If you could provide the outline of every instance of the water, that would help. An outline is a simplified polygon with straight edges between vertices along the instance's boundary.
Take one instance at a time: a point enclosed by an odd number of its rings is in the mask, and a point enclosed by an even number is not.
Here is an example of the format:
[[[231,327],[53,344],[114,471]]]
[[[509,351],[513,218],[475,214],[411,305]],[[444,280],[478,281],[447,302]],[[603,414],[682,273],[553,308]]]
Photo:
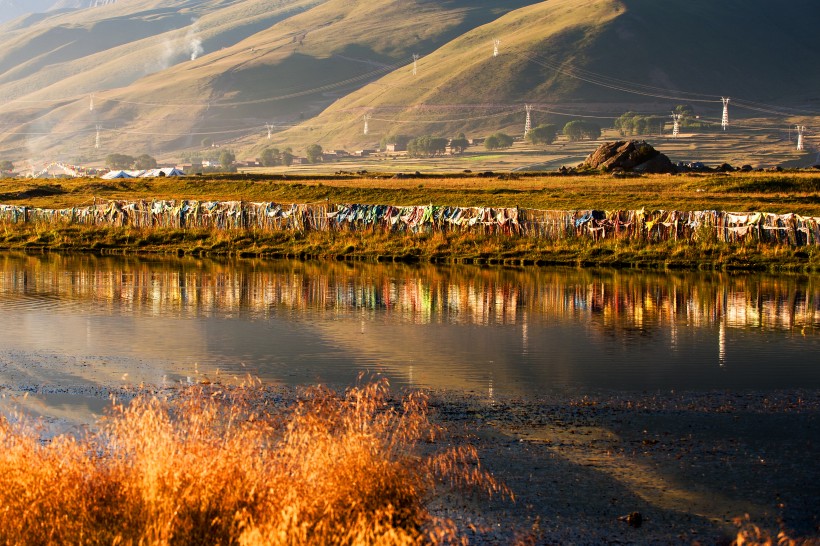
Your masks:
[[[478,392],[486,396],[611,391],[731,391],[820,388],[820,279],[813,277],[687,273],[682,274],[561,269],[510,270],[472,267],[447,267],[277,261],[216,261],[193,259],[0,254],[0,384],[8,387],[140,384],[251,376],[273,383],[351,385],[361,372],[385,374],[394,385]]]

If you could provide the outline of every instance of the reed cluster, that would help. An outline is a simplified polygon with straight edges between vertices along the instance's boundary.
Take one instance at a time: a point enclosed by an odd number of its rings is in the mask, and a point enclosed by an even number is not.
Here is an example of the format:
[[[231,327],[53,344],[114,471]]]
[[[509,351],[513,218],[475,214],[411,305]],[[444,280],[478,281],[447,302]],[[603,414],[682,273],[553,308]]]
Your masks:
[[[165,396],[140,395],[127,405],[117,405],[83,438],[64,435],[44,443],[35,427],[15,419],[0,419],[0,544],[145,544],[149,545],[224,544],[407,544],[464,542],[454,522],[434,516],[427,506],[442,488],[511,496],[509,491],[481,468],[474,449],[454,448],[433,452],[429,441],[438,432],[428,417],[425,397],[416,392],[394,402],[384,381],[338,393],[315,387],[293,404],[275,403],[261,386],[224,387],[196,385]]]
[[[777,532],[772,532],[751,522],[747,514],[744,518],[735,518],[734,523],[739,529],[736,538],[731,542],[732,546],[820,546],[820,539],[814,538],[795,538],[791,536],[789,532],[783,529]]]

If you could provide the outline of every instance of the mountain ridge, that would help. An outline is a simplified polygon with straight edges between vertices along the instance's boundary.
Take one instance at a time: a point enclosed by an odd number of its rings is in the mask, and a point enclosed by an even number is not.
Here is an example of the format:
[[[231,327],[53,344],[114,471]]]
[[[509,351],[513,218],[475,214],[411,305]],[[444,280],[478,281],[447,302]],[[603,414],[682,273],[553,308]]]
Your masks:
[[[524,103],[535,105],[538,121],[564,120],[562,113],[609,117],[632,107],[660,112],[689,101],[708,117],[719,116],[720,96],[742,96],[751,115],[754,101],[774,103],[761,110],[785,107],[776,115],[800,114],[784,106],[810,108],[819,102],[820,75],[809,69],[820,39],[807,31],[820,10],[811,0],[794,0],[784,7],[765,1],[670,0],[661,6],[652,0],[445,1],[377,2],[330,0],[154,0],[146,2],[120,2],[102,7],[43,15],[25,29],[8,23],[0,60],[0,119],[6,131],[0,136],[0,151],[31,156],[67,154],[99,157],[92,135],[101,125],[106,149],[136,149],[161,154],[199,146],[201,141],[214,140],[254,152],[269,144],[305,145],[317,141],[328,147],[366,147],[393,132],[424,134],[486,133],[501,129],[520,131]],[[762,32],[788,48],[788,55],[757,38]],[[370,135],[362,134],[362,115],[371,114]],[[272,141],[262,138],[266,123],[275,126]],[[501,40],[499,57],[492,57],[492,39]],[[413,54],[418,55],[418,75],[412,76]]]

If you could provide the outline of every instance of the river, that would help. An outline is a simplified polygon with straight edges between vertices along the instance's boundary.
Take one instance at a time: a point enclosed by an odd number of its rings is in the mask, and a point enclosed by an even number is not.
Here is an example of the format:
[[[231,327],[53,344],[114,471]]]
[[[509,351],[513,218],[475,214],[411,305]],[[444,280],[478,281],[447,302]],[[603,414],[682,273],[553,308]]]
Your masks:
[[[0,383],[8,386],[150,384],[255,377],[267,382],[295,385],[320,383],[336,386],[353,385],[360,373],[386,375],[393,385],[476,392],[488,396],[617,391],[820,389],[820,282],[814,277],[531,268],[521,270],[459,266],[447,267],[299,261],[216,261],[186,258],[147,258],[49,254],[33,255],[0,254]]]

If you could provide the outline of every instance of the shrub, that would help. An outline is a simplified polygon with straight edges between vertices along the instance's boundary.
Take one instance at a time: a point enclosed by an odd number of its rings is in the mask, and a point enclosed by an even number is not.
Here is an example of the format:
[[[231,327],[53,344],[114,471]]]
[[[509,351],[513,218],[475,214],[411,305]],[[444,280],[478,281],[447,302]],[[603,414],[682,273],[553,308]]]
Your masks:
[[[433,517],[425,506],[443,482],[452,488],[477,488],[491,494],[508,492],[478,466],[474,449],[458,448],[423,456],[417,444],[437,432],[427,417],[426,399],[416,392],[395,403],[389,399],[386,383],[379,382],[341,394],[315,387],[294,405],[278,408],[260,387],[194,386],[165,399],[140,395],[127,407],[119,406],[99,424],[99,430],[80,440],[64,435],[44,444],[32,428],[0,419],[0,542],[8,544],[306,544],[402,544],[456,540],[455,523]]]

